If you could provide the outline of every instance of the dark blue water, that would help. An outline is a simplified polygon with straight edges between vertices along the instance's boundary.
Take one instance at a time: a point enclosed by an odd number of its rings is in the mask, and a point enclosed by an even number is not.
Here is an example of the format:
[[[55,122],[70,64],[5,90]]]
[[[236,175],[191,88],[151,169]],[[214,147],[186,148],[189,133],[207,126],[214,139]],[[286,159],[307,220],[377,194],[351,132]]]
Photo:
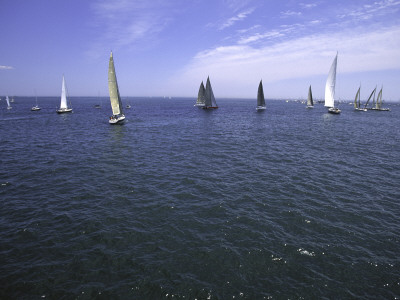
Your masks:
[[[72,98],[74,113],[61,115],[55,113],[59,98],[38,98],[42,111],[30,112],[34,98],[17,98],[12,110],[7,111],[4,100],[0,101],[1,160],[0,181],[0,298],[5,299],[318,299],[393,299],[400,297],[400,106],[387,104],[391,112],[354,112],[352,106],[342,103],[342,115],[329,115],[321,104],[308,111],[303,103],[268,101],[265,113],[256,113],[254,100],[218,100],[219,110],[206,111],[193,107],[195,99],[130,98],[131,109],[126,111],[127,123],[119,127],[107,124],[111,109],[107,98],[102,99],[102,109],[94,109],[97,98]]]

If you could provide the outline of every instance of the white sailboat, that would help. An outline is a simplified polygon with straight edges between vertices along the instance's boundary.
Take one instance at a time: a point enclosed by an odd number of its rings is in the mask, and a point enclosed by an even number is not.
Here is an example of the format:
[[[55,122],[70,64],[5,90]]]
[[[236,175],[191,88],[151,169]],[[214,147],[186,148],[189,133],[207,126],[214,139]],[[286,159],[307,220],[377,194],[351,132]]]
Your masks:
[[[201,108],[206,109],[216,109],[218,108],[213,92],[209,78],[209,76],[207,79],[205,93],[205,105]]]
[[[36,100],[36,105],[31,108],[31,111],[39,111],[41,108],[38,106],[37,97],[35,94]]]
[[[6,96],[7,108],[8,110],[12,109],[11,104],[10,106],[10,101],[8,96]]]
[[[325,105],[323,106],[329,107],[328,112],[334,114],[340,114],[341,110],[339,108],[335,107],[335,99],[334,101],[335,93],[336,78],[337,60],[338,54],[336,54],[330,69],[326,83],[325,90]]]
[[[310,84],[309,89],[307,101],[307,105],[306,108],[314,108],[313,96],[312,95],[311,85]]]
[[[59,110],[58,108],[57,113],[63,113],[72,112],[72,108],[70,107],[68,107],[67,98],[67,94],[65,80],[64,76],[63,74],[62,81],[62,85],[61,100]]]
[[[125,120],[125,116],[123,112],[123,107],[119,91],[118,86],[115,70],[113,56],[112,52],[111,51],[109,62],[108,79],[108,83],[110,98],[111,106],[113,114],[110,118],[109,121],[110,124],[116,124],[121,123]]]
[[[356,94],[354,102],[354,110],[357,111],[367,111],[367,109],[365,108],[361,108],[360,94],[360,90],[361,86],[360,86]]]
[[[199,86],[198,96],[197,100],[194,106],[201,107],[205,106],[205,88],[202,80],[200,87]]]
[[[265,100],[263,89],[262,80],[261,80],[259,84],[257,96],[257,105],[256,110],[259,111],[264,111],[266,109]]]

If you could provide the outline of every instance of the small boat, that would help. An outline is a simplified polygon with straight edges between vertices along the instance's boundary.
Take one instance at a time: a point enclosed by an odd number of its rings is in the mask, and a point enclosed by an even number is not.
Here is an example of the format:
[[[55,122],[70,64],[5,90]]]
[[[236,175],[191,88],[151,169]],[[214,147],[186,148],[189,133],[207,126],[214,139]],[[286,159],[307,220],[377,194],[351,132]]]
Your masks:
[[[112,52],[111,51],[109,62],[108,79],[108,83],[110,98],[111,106],[113,114],[110,118],[109,121],[110,124],[119,124],[124,122],[125,118],[125,116],[123,112],[123,107],[119,91],[118,86],[115,70],[113,56]]]
[[[194,106],[196,106],[200,108],[205,106],[205,88],[203,82],[204,81],[202,81],[199,88],[197,101],[196,102]]]
[[[63,74],[62,81],[62,85],[61,100],[59,110],[58,108],[57,113],[63,113],[72,112],[72,108],[70,107],[68,107],[67,100],[67,94],[65,80],[64,76]]]
[[[95,106],[94,104],[94,108],[99,109],[101,108],[101,105],[100,104],[96,104]]]
[[[7,108],[8,110],[12,109],[11,104],[10,106],[10,101],[8,96],[6,96]]]
[[[204,106],[201,107],[204,109],[218,109],[218,108],[213,92],[209,78],[209,76],[207,79],[205,93],[205,102]]]
[[[383,87],[382,87],[379,92],[376,100],[375,107],[372,108],[372,110],[381,111],[390,111],[390,109],[388,108],[382,108],[382,104],[383,102],[382,97],[382,93]]]
[[[31,108],[31,111],[38,111],[42,109],[38,106],[37,100],[37,96],[35,96],[36,98],[36,105]]]
[[[354,110],[357,111],[367,111],[367,109],[366,108],[362,108],[361,106],[360,97],[360,90],[361,86],[360,86],[356,94],[354,102]]]
[[[329,107],[328,112],[334,114],[340,114],[341,112],[340,108],[335,107],[335,99],[334,101],[335,96],[336,74],[338,53],[337,53],[334,59],[330,69],[326,83],[325,90],[325,107]]]
[[[312,94],[311,86],[310,84],[309,89],[308,95],[306,108],[310,108],[308,109],[314,108],[314,104]]]
[[[256,110],[259,111],[264,111],[266,108],[264,94],[263,90],[262,79],[259,84],[257,96],[257,105]]]

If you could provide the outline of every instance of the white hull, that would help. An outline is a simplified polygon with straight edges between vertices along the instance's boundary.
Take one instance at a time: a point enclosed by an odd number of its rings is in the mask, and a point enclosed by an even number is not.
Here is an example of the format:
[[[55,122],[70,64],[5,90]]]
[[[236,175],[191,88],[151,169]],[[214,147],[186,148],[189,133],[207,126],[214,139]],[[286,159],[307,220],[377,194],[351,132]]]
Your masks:
[[[13,108],[10,106],[7,107],[8,111],[9,110]]]
[[[63,113],[72,112],[72,109],[70,108],[62,108],[60,109],[59,110],[58,108],[57,113]]]
[[[31,111],[39,111],[41,108],[37,106],[35,106],[31,108]]]
[[[256,109],[257,111],[261,111],[266,110],[266,107],[264,106],[257,106]]]
[[[341,110],[337,108],[332,107],[328,109],[328,112],[334,114],[340,114],[341,112]]]
[[[366,113],[367,109],[365,108],[356,108],[353,110],[358,111],[365,111]]]
[[[109,123],[112,124],[120,124],[124,122],[125,118],[125,116],[123,115],[119,115],[121,116],[116,117],[118,116],[114,116],[110,117]]]
[[[204,102],[203,104],[196,104],[193,106],[200,107],[204,107],[205,106]]]

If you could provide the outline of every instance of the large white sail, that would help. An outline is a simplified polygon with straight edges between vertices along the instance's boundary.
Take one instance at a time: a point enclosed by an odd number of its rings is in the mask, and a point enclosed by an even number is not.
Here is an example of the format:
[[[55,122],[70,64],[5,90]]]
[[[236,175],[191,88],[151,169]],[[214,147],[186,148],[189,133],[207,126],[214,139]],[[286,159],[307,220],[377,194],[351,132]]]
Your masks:
[[[330,69],[326,83],[325,90],[325,106],[328,107],[334,107],[335,87],[336,82],[336,78],[337,58],[338,54],[337,53],[334,59]]]
[[[66,109],[68,108],[67,101],[66,92],[65,79],[63,74],[62,84],[61,101],[60,105],[60,109]]]
[[[108,85],[109,89],[110,99],[113,115],[118,115],[123,114],[122,108],[122,104],[119,92],[117,81],[114,64],[112,51],[111,53],[109,61],[108,80]]]
[[[7,107],[10,108],[11,106],[10,105],[9,98],[10,97],[6,96]]]

